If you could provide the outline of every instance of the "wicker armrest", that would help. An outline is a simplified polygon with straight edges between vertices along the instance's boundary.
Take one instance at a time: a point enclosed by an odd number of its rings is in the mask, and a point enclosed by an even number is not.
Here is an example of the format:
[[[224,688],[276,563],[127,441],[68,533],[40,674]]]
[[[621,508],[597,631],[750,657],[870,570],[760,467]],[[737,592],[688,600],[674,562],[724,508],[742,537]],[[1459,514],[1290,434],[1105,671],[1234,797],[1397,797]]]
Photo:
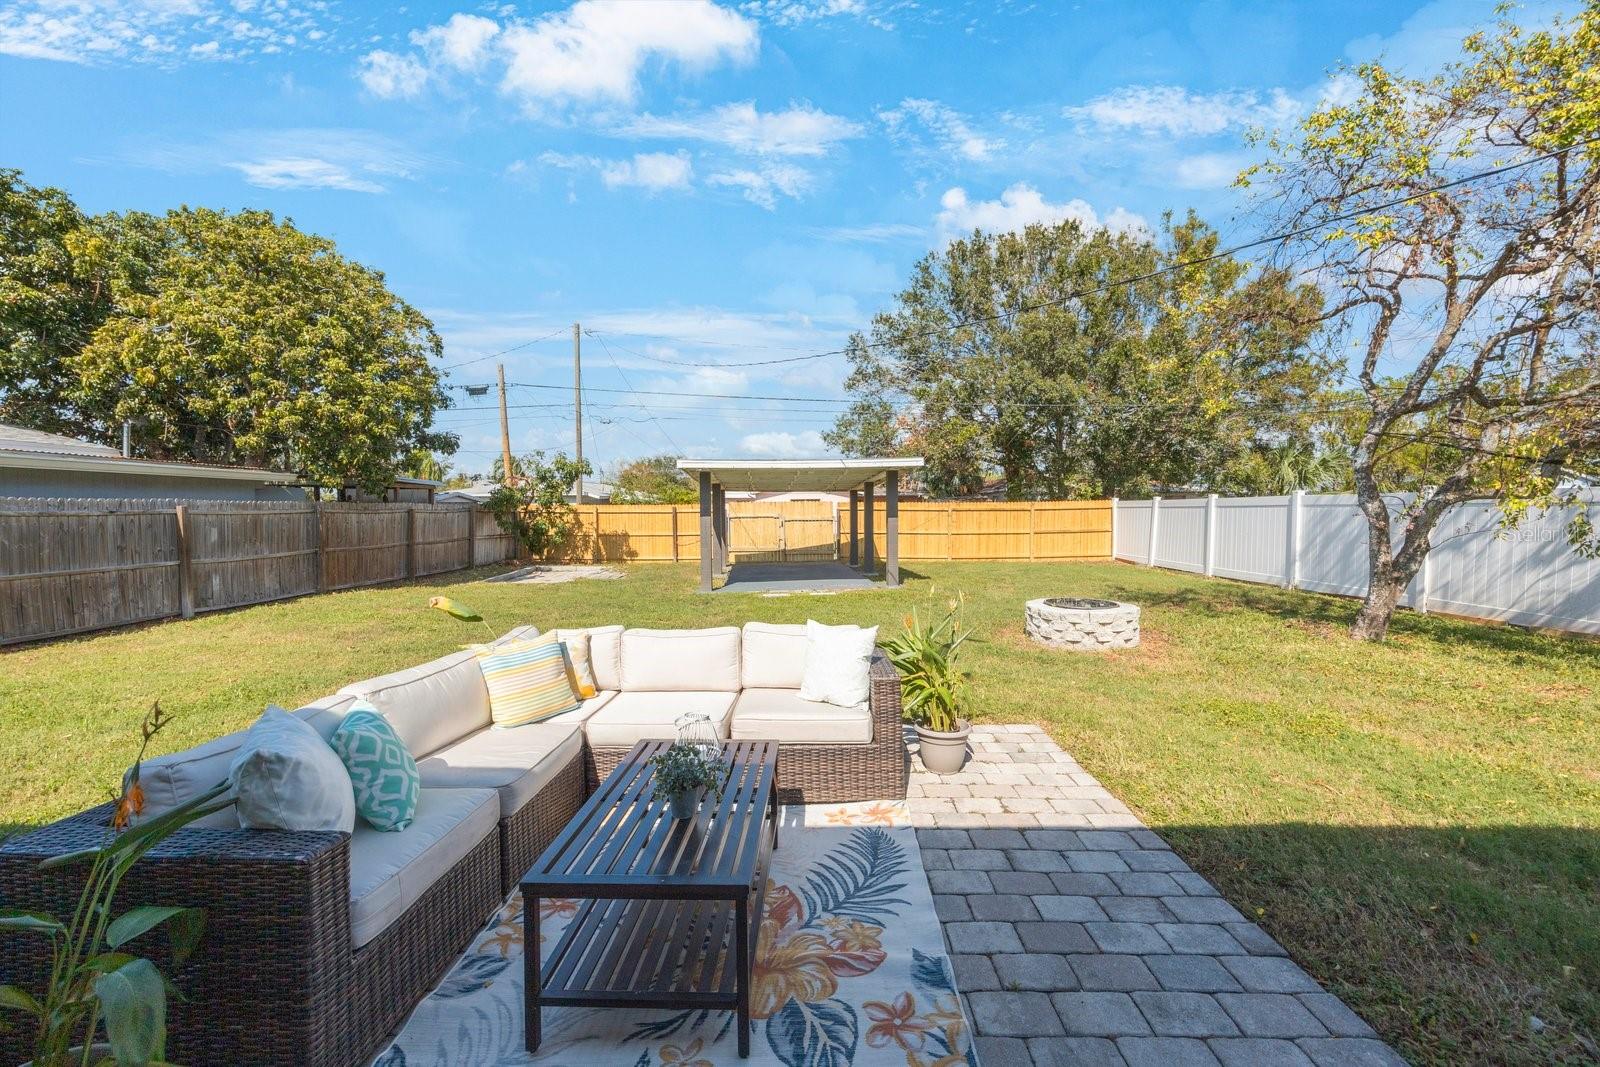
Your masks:
[[[875,651],[869,666],[869,698],[874,740],[882,742],[891,737],[898,743],[903,735],[901,692],[901,680],[897,670],[881,651]]]
[[[344,1000],[339,990],[351,971],[349,837],[339,832],[286,832],[185,827],[142,857],[123,880],[114,904],[119,912],[143,903],[204,908],[206,931],[192,958],[175,974],[169,972],[165,939],[157,934],[133,943],[133,951],[151,955],[175,981],[185,998],[169,1003],[169,1022],[176,1044],[168,1052],[179,1062],[195,1061],[180,1035],[209,1031],[235,1040],[240,1062],[285,1062],[271,1045],[326,1029],[328,1008]],[[103,842],[111,805],[105,805],[5,842],[0,848],[0,905],[71,915],[87,865],[45,871],[39,861]],[[45,965],[42,939],[12,940],[11,947],[33,946],[30,951],[0,954],[0,984],[40,985]],[[0,1051],[13,1056],[25,1050],[11,1048],[14,1035],[0,1038]]]

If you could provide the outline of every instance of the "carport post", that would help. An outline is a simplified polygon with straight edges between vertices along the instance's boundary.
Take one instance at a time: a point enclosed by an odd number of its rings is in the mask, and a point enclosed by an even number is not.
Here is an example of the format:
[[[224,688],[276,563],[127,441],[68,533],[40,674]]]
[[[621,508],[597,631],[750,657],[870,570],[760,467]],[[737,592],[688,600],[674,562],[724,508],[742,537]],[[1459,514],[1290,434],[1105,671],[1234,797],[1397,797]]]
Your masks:
[[[711,475],[709,471],[701,471],[698,476],[699,486],[700,576],[699,590],[703,592],[710,592],[713,588],[713,565],[714,539],[712,509],[712,492]]]
[[[848,523],[849,535],[849,552],[848,559],[850,567],[857,567],[859,562],[858,523],[858,506],[859,490],[852,488],[849,492],[849,519]]]
[[[715,557],[714,570],[719,575],[725,574],[727,569],[727,518],[725,488],[719,484],[713,487],[713,514]]]
[[[899,526],[898,511],[898,470],[888,470],[885,475],[886,543],[885,576],[887,586],[899,586],[899,564],[898,541]]]
[[[863,570],[869,576],[875,572],[874,512],[874,483],[869,480],[864,487],[864,523]]]

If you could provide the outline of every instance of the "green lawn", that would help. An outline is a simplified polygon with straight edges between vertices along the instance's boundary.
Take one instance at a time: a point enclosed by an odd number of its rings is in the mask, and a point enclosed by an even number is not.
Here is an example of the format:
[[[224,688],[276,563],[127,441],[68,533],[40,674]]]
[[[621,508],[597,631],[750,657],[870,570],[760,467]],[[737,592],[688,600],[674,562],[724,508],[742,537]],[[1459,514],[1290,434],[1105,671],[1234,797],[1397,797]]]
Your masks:
[[[322,596],[0,653],[0,828],[33,825],[105,798],[130,755],[139,718],[153,697],[178,717],[160,747],[180,748],[247,724],[268,701],[291,706],[353,681],[438,655],[479,636],[421,605],[443,589],[499,624],[697,626],[761,619],[877,622],[891,628],[930,587],[968,592],[979,639],[970,652],[978,719],[1038,722],[1322,980],[1415,1061],[1441,1064],[1590,1062],[1600,1053],[1600,734],[1600,643],[1402,614],[1387,645],[1372,647],[1343,637],[1353,603],[1119,565],[919,564],[906,589],[809,598],[697,597],[690,566],[636,566],[620,581],[534,586],[426,582]],[[1021,601],[1048,592],[1133,598],[1145,606],[1143,648],[1090,658],[1036,649],[1021,635]]]

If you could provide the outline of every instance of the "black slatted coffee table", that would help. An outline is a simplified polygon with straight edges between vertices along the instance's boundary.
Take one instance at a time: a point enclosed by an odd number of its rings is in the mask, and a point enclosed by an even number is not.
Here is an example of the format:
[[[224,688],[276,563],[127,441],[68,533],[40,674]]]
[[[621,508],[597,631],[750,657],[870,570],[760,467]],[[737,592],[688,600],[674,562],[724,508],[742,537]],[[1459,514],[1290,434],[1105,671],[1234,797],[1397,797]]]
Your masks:
[[[535,1052],[541,1041],[541,1007],[547,1005],[724,1009],[737,1011],[739,1056],[749,1056],[750,975],[766,890],[769,860],[778,838],[778,801],[774,782],[779,745],[771,741],[726,742],[722,750],[732,769],[720,800],[707,797],[693,819],[673,820],[666,799],[655,796],[649,758],[670,745],[667,741],[643,741],[633,748],[524,876],[526,1046]],[[545,963],[540,958],[540,897],[583,901]]]

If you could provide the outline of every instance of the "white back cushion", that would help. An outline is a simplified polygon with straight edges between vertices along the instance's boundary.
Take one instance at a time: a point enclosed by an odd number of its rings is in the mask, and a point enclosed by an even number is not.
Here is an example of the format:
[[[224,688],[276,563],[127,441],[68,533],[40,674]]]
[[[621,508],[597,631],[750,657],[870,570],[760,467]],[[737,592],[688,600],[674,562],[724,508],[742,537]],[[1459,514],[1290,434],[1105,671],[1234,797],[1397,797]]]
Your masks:
[[[691,630],[627,629],[621,637],[621,687],[623,691],[670,691],[737,692],[740,688],[740,630],[734,626]]]
[[[801,624],[779,624],[747,622],[742,630],[741,676],[743,688],[800,688],[804,671],[807,643],[805,626]]]
[[[807,620],[807,650],[800,695],[805,700],[849,706],[867,701],[870,693],[870,661],[876,643],[877,627],[830,626]]]
[[[145,795],[145,810],[141,821],[153,818],[173,809],[230,777],[232,763],[247,733],[240,730],[185,750],[145,759],[141,766],[141,785]],[[330,695],[299,708],[291,714],[309,724],[325,741],[330,738],[355,697]],[[240,826],[238,816],[233,807],[202,817],[191,826],[232,828]]]
[[[624,630],[622,625],[586,628],[590,642],[590,661],[598,691],[617,691],[622,688],[621,673],[621,640]]]
[[[247,828],[298,831],[333,830],[349,833],[355,829],[355,807],[352,783],[341,759],[310,724],[279,707],[270,706],[247,731],[230,767],[235,785],[235,807],[240,825]]]
[[[358,696],[371,702],[389,722],[414,757],[424,756],[466,735],[491,725],[489,694],[474,652],[466,649],[411,668],[348,685],[339,691],[343,695]]]

